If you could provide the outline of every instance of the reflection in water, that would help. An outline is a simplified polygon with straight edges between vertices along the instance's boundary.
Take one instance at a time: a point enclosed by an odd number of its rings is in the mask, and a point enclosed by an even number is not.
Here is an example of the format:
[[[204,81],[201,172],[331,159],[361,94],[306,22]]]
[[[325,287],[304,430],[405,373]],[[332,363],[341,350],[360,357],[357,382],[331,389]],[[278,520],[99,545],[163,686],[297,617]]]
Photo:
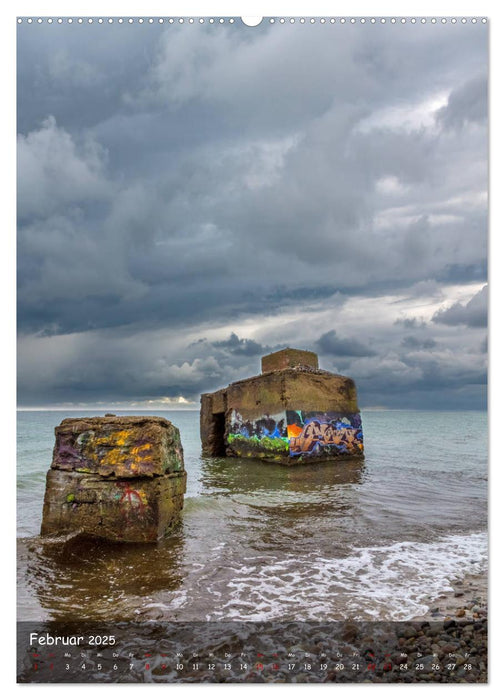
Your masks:
[[[282,491],[290,491],[302,493],[310,493],[339,484],[353,484],[361,482],[364,465],[364,457],[314,464],[298,464],[291,467],[249,459],[245,460],[225,458],[202,458],[201,476],[200,481],[207,490],[224,494],[249,493],[260,494],[265,491],[274,490],[282,496]]]
[[[192,619],[203,619],[213,613],[229,586],[229,579],[248,562],[255,561],[255,566],[268,563],[280,553],[282,557],[297,552],[298,556],[310,556],[316,551],[320,554],[329,546],[333,555],[338,549],[334,536],[338,529],[338,521],[350,518],[356,499],[353,487],[361,482],[364,464],[362,458],[332,463],[302,465],[292,468],[248,460],[218,459],[202,459],[201,480],[204,495],[186,499],[183,524],[175,533],[154,545],[116,544],[79,537],[63,543],[45,542],[39,537],[20,541],[19,558],[27,579],[28,588],[35,592],[39,605],[53,620],[68,621],[84,618],[95,620],[125,620],[162,617],[175,620],[190,598]],[[37,612],[32,607],[31,617],[45,617],[41,610]]]
[[[306,465],[298,465],[294,468],[252,460],[206,460],[202,468],[202,480],[206,488],[232,500],[236,508],[228,514],[231,530],[243,549],[276,556],[280,552],[287,554],[294,549],[299,553],[313,554],[315,550],[322,554],[329,547],[332,554],[343,551],[338,545],[335,535],[339,526],[338,520],[352,517],[352,509],[356,503],[356,496],[353,485],[361,482],[365,462],[362,458]]]
[[[28,583],[35,592],[41,607],[51,613],[51,618],[59,620],[73,620],[83,616],[93,620],[130,619],[135,607],[143,605],[152,593],[159,590],[173,591],[180,587],[183,575],[180,564],[182,559],[183,539],[181,530],[161,543],[151,545],[117,544],[77,537],[59,546],[55,544],[46,545],[41,537],[25,541],[28,546],[20,546],[19,557],[26,562]]]

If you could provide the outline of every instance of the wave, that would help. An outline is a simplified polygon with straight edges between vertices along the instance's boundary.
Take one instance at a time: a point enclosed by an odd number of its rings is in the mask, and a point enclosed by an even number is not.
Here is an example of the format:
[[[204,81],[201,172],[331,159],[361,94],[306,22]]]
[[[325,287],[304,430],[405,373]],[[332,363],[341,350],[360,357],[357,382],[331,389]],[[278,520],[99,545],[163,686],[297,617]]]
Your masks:
[[[376,546],[357,548],[346,558],[334,559],[315,557],[311,560],[290,558],[255,564],[253,557],[232,573],[226,585],[227,596],[211,584],[208,590],[217,596],[219,607],[208,619],[263,620],[279,619],[318,620],[335,620],[348,618],[367,620],[405,620],[427,613],[430,602],[442,594],[453,590],[450,582],[469,574],[481,574],[487,571],[487,533],[474,533],[469,535],[452,535],[430,543],[405,541],[382,547]]]

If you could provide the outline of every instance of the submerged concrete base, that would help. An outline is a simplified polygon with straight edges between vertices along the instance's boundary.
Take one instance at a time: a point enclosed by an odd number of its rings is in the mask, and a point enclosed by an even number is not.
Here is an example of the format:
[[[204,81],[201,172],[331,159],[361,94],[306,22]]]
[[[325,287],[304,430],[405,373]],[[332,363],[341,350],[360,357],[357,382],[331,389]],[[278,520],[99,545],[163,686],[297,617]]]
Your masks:
[[[41,534],[47,536],[76,532],[94,537],[127,542],[154,542],[164,536],[180,521],[186,487],[186,472],[171,474],[159,477],[130,480],[106,480],[94,475],[50,469],[47,475]]]

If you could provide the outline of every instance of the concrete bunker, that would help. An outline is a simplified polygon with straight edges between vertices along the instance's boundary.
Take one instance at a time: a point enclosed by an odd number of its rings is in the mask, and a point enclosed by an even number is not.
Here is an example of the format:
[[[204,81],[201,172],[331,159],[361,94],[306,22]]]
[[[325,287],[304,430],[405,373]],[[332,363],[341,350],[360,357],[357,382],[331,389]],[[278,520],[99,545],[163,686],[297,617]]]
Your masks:
[[[319,369],[317,354],[308,351],[286,348],[262,358],[260,375],[232,383],[227,388],[201,395],[200,430],[203,454],[210,456],[248,457],[289,464],[301,461],[322,461],[363,455],[363,433],[355,383],[351,378]]]
[[[102,417],[64,419],[55,429],[56,438],[51,467],[47,473],[41,532],[42,536],[58,536],[74,533],[116,541],[133,542],[155,542],[173,529],[180,520],[186,486],[183,452],[178,429],[165,418],[148,416],[121,416],[107,415]]]

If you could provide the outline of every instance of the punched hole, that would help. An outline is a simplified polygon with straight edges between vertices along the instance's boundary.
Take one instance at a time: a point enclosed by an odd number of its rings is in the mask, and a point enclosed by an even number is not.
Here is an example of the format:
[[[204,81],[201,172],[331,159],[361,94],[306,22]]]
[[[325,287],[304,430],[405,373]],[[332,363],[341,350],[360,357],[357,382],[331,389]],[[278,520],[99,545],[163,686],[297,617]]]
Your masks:
[[[241,17],[242,22],[247,26],[252,27],[258,26],[262,21],[263,17]]]

